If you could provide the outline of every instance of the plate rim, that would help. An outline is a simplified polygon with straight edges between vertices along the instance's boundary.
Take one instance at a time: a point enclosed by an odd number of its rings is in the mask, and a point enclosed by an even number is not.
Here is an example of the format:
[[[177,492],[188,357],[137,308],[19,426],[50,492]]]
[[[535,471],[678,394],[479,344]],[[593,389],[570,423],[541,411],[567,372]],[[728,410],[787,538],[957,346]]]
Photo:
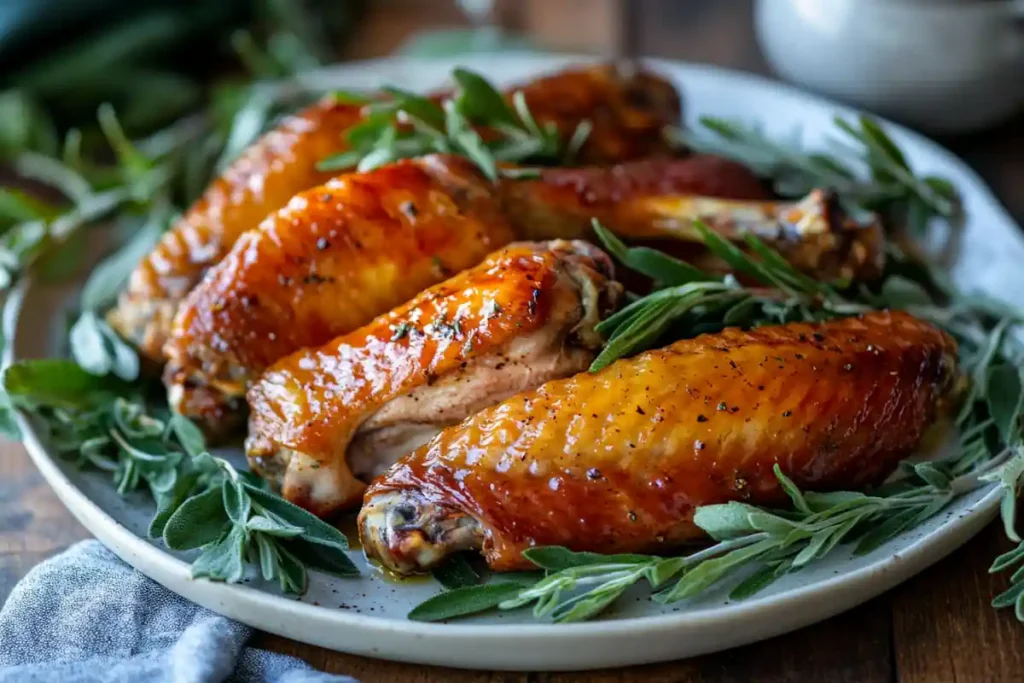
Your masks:
[[[230,598],[257,615],[263,610],[284,611],[298,618],[313,619],[336,627],[363,628],[383,634],[465,641],[484,646],[540,638],[586,639],[590,637],[615,638],[638,632],[649,635],[744,621],[762,610],[804,604],[842,589],[857,596],[839,608],[819,610],[821,614],[763,631],[763,635],[725,645],[729,647],[777,635],[838,613],[886,591],[934,563],[975,535],[996,513],[1001,492],[995,487],[950,521],[901,548],[899,552],[863,567],[776,595],[756,597],[713,609],[567,624],[533,623],[520,624],[428,623],[351,613],[335,608],[304,603],[242,585],[231,585],[191,579],[189,565],[130,531],[101,508],[67,477],[47,450],[30,419],[18,411],[17,420],[26,449],[43,476],[65,506],[95,536],[123,560],[171,590],[207,608],[247,623],[255,628],[311,642],[258,619],[249,620],[224,605]],[[316,71],[321,75],[385,68],[415,68],[418,62],[429,61],[438,64],[533,61],[538,71],[569,64],[602,61],[592,56],[507,53],[422,60],[394,57],[346,62]],[[789,98],[830,107],[839,114],[856,115],[861,111],[758,75],[715,66],[665,59],[644,59],[645,64],[671,72],[687,71],[725,77],[743,86],[750,84],[778,89]],[[1010,225],[1017,223],[974,170],[950,151],[925,136],[878,116],[878,120],[960,170],[976,194]],[[4,326],[13,332],[5,351],[5,364],[14,358],[22,300],[33,281],[27,276],[10,295],[19,299],[8,307]],[[447,657],[402,656],[400,652],[351,648],[344,651],[397,660],[461,666]],[[190,591],[190,596],[166,584],[171,581],[209,588]],[[625,657],[612,659],[623,664],[658,660]],[[547,666],[549,670],[580,667]],[[338,646],[315,642],[335,650]],[[594,668],[611,665],[599,662]],[[144,563],[151,572],[138,567]]]

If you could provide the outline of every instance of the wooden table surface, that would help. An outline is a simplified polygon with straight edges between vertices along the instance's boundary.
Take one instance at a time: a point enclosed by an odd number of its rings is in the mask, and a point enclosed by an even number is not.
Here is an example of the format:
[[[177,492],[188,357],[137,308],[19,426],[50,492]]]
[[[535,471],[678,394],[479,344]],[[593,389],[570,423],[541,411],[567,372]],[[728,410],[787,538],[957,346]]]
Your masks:
[[[968,544],[913,579],[862,606],[824,622],[761,643],[678,662],[597,672],[570,674],[473,672],[393,663],[337,653],[266,634],[256,634],[254,645],[298,656],[319,669],[355,676],[365,683],[475,683],[494,682],[603,683],[634,681],[649,683],[776,681],[798,682],[847,681],[860,683],[891,682],[908,683],[1024,681],[1024,628],[1009,612],[997,612],[988,605],[992,597],[1004,589],[1008,577],[987,573],[992,558],[1011,547],[995,523]],[[60,504],[31,463],[20,444],[0,443],[0,599],[5,598],[19,578],[37,563],[89,535]],[[713,63],[767,74],[767,69],[754,41],[747,1],[635,0],[641,7],[640,41],[646,54]],[[1024,216],[1024,115],[998,129],[978,135],[941,140],[978,170],[1021,223]],[[384,3],[369,14],[351,50],[357,57],[387,53],[409,31],[450,19],[451,14],[424,12],[410,14],[410,8]]]

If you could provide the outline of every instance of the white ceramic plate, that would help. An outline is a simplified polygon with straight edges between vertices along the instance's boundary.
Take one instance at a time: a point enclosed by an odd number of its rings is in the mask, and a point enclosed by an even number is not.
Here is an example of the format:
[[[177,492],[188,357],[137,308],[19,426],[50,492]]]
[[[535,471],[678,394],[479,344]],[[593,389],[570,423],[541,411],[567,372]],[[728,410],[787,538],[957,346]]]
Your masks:
[[[96,536],[123,559],[168,588],[208,608],[261,629],[324,647],[381,658],[468,668],[524,670],[586,669],[669,660],[727,648],[789,631],[846,610],[886,590],[945,556],[982,528],[994,516],[998,495],[990,490],[978,491],[958,501],[949,511],[863,557],[836,556],[778,582],[752,600],[730,603],[721,591],[692,602],[663,607],[648,600],[646,591],[631,592],[603,619],[584,624],[558,625],[532,622],[528,614],[497,614],[449,624],[421,624],[404,619],[409,609],[439,589],[432,581],[392,584],[367,567],[358,551],[351,554],[364,571],[363,578],[346,580],[313,575],[309,592],[299,600],[282,596],[255,579],[246,585],[229,586],[190,578],[187,555],[171,553],[144,537],[152,506],[143,495],[119,498],[105,474],[78,470],[48,453],[44,440],[23,421],[26,446],[41,471],[67,507]],[[1024,291],[1024,243],[1010,217],[976,175],[952,154],[922,137],[897,126],[889,128],[918,171],[945,174],[963,191],[968,219],[964,249],[954,274],[960,284],[991,291]],[[652,67],[675,79],[684,95],[687,119],[706,114],[761,120],[771,132],[789,133],[799,126],[807,143],[821,142],[835,113],[854,114],[851,110],[759,78],[708,67],[669,62],[652,62]],[[59,353],[65,329],[64,312],[73,302],[77,286],[54,289],[31,284],[24,290],[23,313],[17,322],[14,350],[16,359]],[[388,83],[419,90],[440,86],[455,62],[385,60],[346,65],[317,74],[316,80],[334,87],[369,88]],[[470,57],[459,61],[500,82],[514,81],[564,65],[566,58],[527,56]]]

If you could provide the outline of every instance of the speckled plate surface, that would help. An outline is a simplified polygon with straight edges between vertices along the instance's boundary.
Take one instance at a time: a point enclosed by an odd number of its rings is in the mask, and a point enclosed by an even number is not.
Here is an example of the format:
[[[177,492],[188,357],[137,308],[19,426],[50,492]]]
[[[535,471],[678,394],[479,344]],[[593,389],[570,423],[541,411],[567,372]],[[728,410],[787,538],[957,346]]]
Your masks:
[[[421,624],[404,619],[410,608],[440,589],[431,580],[391,583],[367,566],[358,550],[350,554],[364,571],[363,578],[342,580],[314,573],[308,593],[300,599],[285,597],[256,579],[235,587],[190,578],[187,554],[172,553],[145,538],[153,504],[142,494],[120,498],[104,473],[81,471],[49,453],[43,436],[23,421],[25,443],[38,468],[71,512],[108,547],[142,572],[176,592],[211,609],[261,629],[317,645],[374,657],[468,668],[526,670],[586,669],[668,660],[728,648],[795,629],[850,608],[886,590],[942,558],[981,529],[995,514],[999,497],[989,488],[959,499],[949,511],[867,555],[854,558],[839,552],[819,564],[784,578],[753,599],[737,603],[727,601],[724,591],[672,606],[653,604],[644,589],[630,593],[601,620],[581,624],[559,625],[532,622],[528,613],[490,615],[448,624]],[[990,291],[1024,291],[1024,240],[1008,214],[974,173],[951,153],[913,133],[894,125],[889,129],[919,172],[945,174],[963,190],[968,221],[954,277],[962,286]],[[769,131],[787,135],[799,126],[809,144],[820,141],[831,129],[831,116],[852,110],[763,79],[714,68],[653,60],[651,66],[676,80],[684,95],[687,118],[710,114],[763,121]],[[55,288],[30,283],[20,292],[22,313],[15,322],[14,358],[60,354],[66,316],[81,283]],[[317,82],[348,88],[369,88],[388,83],[420,90],[440,85],[456,62],[384,60],[343,65],[316,75]],[[501,83],[562,66],[568,58],[519,55],[470,57],[460,61]]]

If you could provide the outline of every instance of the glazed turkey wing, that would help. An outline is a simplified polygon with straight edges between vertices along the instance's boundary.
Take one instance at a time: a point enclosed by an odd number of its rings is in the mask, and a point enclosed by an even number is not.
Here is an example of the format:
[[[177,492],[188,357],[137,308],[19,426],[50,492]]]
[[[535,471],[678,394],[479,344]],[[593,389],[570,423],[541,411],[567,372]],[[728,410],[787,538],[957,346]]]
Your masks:
[[[254,144],[217,179],[135,270],[109,319],[112,325],[151,359],[159,361],[179,303],[209,268],[220,261],[243,232],[257,227],[268,214],[284,206],[295,194],[326,182],[336,173],[317,171],[316,162],[342,149],[343,133],[362,119],[363,109],[328,98],[289,118]],[[537,122],[555,124],[563,136],[570,136],[583,119],[592,121],[593,129],[578,156],[580,163],[614,163],[648,156],[671,154],[671,148],[661,136],[664,127],[680,120],[680,97],[672,84],[658,76],[641,71],[625,76],[609,65],[571,69],[538,78],[518,89],[522,91]]]
[[[521,235],[536,238],[576,237],[590,233],[590,217],[595,215],[620,234],[647,236],[662,230],[665,238],[678,238],[694,217],[706,217],[712,228],[735,240],[753,230],[810,271],[827,279],[842,273],[867,274],[875,272],[882,251],[879,226],[848,230],[825,196],[815,194],[799,205],[761,201],[728,201],[694,196],[692,192],[712,192],[744,198],[763,194],[758,181],[743,167],[717,158],[697,156],[675,161],[651,160],[583,171],[551,171],[534,181],[487,182],[470,162],[460,157],[432,156],[401,162],[365,173],[349,174],[300,195],[243,238],[181,305],[165,352],[168,359],[165,377],[173,407],[205,424],[212,433],[232,428],[248,381],[273,362],[297,349],[318,345],[352,330],[451,274],[475,265],[488,253]]]
[[[517,243],[493,254],[481,264],[421,293],[411,301],[355,331],[316,349],[300,351],[277,362],[250,389],[248,397],[252,412],[246,450],[253,468],[279,487],[287,499],[322,516],[359,502],[367,481],[446,427],[485,407],[551,379],[569,376],[588,368],[602,342],[593,327],[615,307],[621,288],[612,278],[612,263],[602,251],[586,243],[557,241],[549,243]]]
[[[367,555],[402,573],[425,570],[453,551],[480,550],[496,571],[532,568],[521,552],[532,545],[563,545],[572,549],[607,553],[660,551],[703,535],[692,521],[695,506],[736,500],[772,505],[786,501],[772,468],[776,463],[799,487],[811,490],[856,488],[879,482],[920,445],[924,434],[947,410],[957,378],[955,341],[939,330],[904,313],[879,312],[822,324],[794,324],[701,336],[620,361],[599,372],[550,382],[485,410],[448,429],[398,463],[367,490],[358,524]]]

